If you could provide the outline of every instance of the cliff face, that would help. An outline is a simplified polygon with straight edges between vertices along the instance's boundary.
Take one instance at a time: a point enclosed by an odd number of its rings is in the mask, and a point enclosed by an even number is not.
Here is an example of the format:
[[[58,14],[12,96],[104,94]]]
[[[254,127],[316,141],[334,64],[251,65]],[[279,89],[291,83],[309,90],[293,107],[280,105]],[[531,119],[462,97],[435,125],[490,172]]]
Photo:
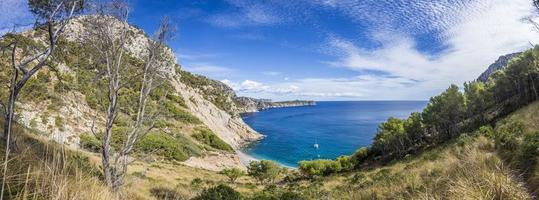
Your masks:
[[[273,102],[272,100],[268,99],[259,99],[247,97],[238,97],[236,98],[238,102],[238,103],[242,109],[241,111],[242,113],[253,112],[274,108],[292,107],[307,106],[312,106],[316,105],[316,102],[314,101],[299,100],[291,101]]]
[[[494,73],[496,71],[505,68],[509,62],[510,61],[514,58],[521,54],[521,52],[517,52],[519,53],[514,53],[501,56],[492,64],[488,67],[486,71],[481,74],[477,79],[478,81],[483,82],[487,82],[490,75]]]

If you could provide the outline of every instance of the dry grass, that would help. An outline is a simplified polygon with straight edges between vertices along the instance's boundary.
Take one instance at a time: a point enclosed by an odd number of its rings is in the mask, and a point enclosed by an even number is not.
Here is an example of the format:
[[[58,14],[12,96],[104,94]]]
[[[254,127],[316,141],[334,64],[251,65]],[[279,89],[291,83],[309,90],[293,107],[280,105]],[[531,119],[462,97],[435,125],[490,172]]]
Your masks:
[[[56,199],[60,200],[105,199],[158,199],[155,191],[166,191],[172,194],[176,194],[183,199],[188,199],[197,195],[205,188],[227,182],[227,178],[215,172],[188,167],[176,162],[159,161],[150,163],[141,161],[134,162],[130,167],[126,183],[118,193],[111,193],[100,178],[101,175],[99,169],[100,160],[99,155],[71,149],[63,145],[57,144],[34,134],[29,134],[27,129],[16,126],[13,134],[19,136],[17,141],[20,151],[10,156],[6,180],[6,191],[8,199]],[[260,190],[260,186],[256,186],[251,178],[242,176],[232,187],[245,194]],[[0,144],[2,159],[4,155],[4,144]]]
[[[522,122],[524,126],[528,132],[534,132],[539,130],[539,114],[538,116],[539,108],[539,101],[538,101],[529,105],[514,112],[503,120],[502,120],[497,124],[500,125],[511,122]]]
[[[6,185],[5,197],[8,199],[56,199],[60,200],[105,199],[119,199],[122,194],[113,194],[103,184],[96,175],[98,169],[91,165],[87,156],[80,152],[68,150],[62,145],[46,142],[40,138],[35,136],[27,135],[19,127],[15,129],[15,135],[18,135],[18,144],[19,152],[11,155],[8,164],[8,168],[5,185]],[[2,144],[2,159],[4,156],[4,144]]]
[[[330,177],[324,180],[324,188],[328,193],[327,198],[342,199],[471,199],[532,199],[523,185],[510,169],[505,165],[495,152],[493,141],[484,137],[468,138],[469,141],[462,145],[456,143],[433,150],[415,158],[411,158],[405,161],[401,161],[385,167]]]

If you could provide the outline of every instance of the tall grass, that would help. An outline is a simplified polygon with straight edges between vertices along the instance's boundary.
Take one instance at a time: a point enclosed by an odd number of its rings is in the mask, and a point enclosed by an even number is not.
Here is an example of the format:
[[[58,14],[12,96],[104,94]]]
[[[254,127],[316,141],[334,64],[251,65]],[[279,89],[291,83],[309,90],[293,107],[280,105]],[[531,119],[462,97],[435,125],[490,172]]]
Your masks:
[[[100,174],[98,168],[90,162],[89,157],[80,152],[69,150],[65,146],[46,141],[36,136],[26,135],[21,127],[15,127],[14,133],[17,137],[18,152],[9,154],[8,167],[5,184],[6,186],[4,199],[56,199],[60,200],[99,199],[118,199],[125,194],[120,193],[116,194],[110,192],[106,186],[99,179]],[[2,159],[5,154],[4,147],[6,143],[1,143],[2,151]]]
[[[519,177],[515,176],[516,172],[510,169],[498,156],[492,140],[482,136],[478,137],[464,136],[450,144],[427,152],[417,157],[397,162],[389,166],[351,173],[345,181],[337,175],[326,181],[326,185],[332,185],[331,179],[338,184],[334,187],[325,188],[333,199],[532,199]]]

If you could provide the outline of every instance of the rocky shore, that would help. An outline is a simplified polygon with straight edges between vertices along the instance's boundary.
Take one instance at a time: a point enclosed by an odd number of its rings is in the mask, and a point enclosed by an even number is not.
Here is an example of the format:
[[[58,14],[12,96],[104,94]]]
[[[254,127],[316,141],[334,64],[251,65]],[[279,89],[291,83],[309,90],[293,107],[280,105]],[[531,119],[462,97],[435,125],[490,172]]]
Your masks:
[[[275,108],[293,107],[308,106],[315,106],[316,102],[315,101],[305,100],[283,101],[279,102],[273,102],[272,100],[268,99],[259,99],[247,97],[238,97],[236,98],[237,102],[241,105],[242,110],[241,110],[243,113],[256,112],[263,110]]]

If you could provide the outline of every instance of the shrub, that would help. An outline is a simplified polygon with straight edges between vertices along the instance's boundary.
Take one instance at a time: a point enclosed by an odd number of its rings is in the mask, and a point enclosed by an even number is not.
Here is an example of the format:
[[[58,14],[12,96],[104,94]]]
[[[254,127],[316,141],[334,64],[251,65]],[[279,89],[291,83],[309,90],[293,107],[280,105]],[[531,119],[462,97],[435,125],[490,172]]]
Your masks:
[[[88,150],[92,152],[97,152],[101,151],[101,141],[94,137],[94,136],[87,134],[81,134],[80,137],[80,144],[81,148]]]
[[[171,189],[163,187],[158,187],[150,189],[150,193],[156,198],[160,200],[177,200],[184,199],[179,193]]]
[[[171,136],[164,134],[148,134],[139,141],[136,145],[135,150],[139,152],[148,153],[152,153],[163,157],[169,160],[183,161],[187,159],[192,155],[197,155],[201,151],[195,145],[191,143],[187,143],[187,139],[183,141]]]
[[[289,191],[282,193],[279,199],[280,200],[306,200],[307,198],[303,196],[299,193],[294,192],[290,191]]]
[[[352,158],[349,156],[339,156],[336,160],[336,162],[338,162],[341,168],[340,172],[341,171],[348,171],[353,169],[354,165]]]
[[[173,102],[177,103],[180,107],[188,108],[187,107],[187,105],[185,101],[182,96],[181,96],[174,94],[169,94],[168,93],[167,98]]]
[[[248,174],[254,178],[260,182],[258,183],[262,183],[267,180],[271,183],[273,183],[278,176],[283,172],[282,168],[277,164],[271,161],[266,160],[262,160],[260,161],[251,161],[248,167]]]
[[[301,161],[299,165],[299,170],[306,175],[310,177],[319,176],[323,176],[331,174],[331,173],[340,172],[342,169],[340,162],[331,160],[321,159],[320,160],[306,161]]]
[[[199,119],[188,112],[177,106],[172,103],[173,102],[167,101],[164,105],[167,110],[171,115],[173,118],[182,122],[192,124],[198,124],[202,123]]]
[[[351,160],[356,166],[360,164],[364,161],[365,161],[368,156],[369,149],[367,147],[363,147],[359,149],[352,155]]]
[[[495,138],[497,147],[502,149],[503,151],[508,153],[512,152],[516,152],[517,149],[519,144],[518,138],[522,136],[524,133],[524,128],[522,123],[514,122],[512,123],[506,124],[500,127],[496,130]]]
[[[194,138],[199,141],[216,149],[224,150],[229,152],[233,151],[233,148],[214,134],[211,130],[204,128],[197,128],[192,136]]]
[[[236,168],[229,168],[221,171],[220,173],[228,177],[230,182],[233,183],[235,183],[238,178],[245,175],[245,172],[240,169]]]
[[[64,119],[62,117],[58,116],[55,119],[55,124],[57,128],[61,131],[64,131],[65,130],[64,125]]]
[[[59,78],[60,80],[55,83],[54,88],[54,92],[62,94],[71,91],[74,84],[74,77],[68,74],[61,74]]]
[[[222,184],[219,185],[208,189],[207,189],[200,193],[197,197],[193,198],[193,200],[241,200],[242,198],[241,194],[230,187],[226,185]]]
[[[199,178],[196,178],[191,181],[191,186],[196,187],[194,188],[198,188],[202,186],[203,182],[203,180]]]
[[[50,93],[48,92],[47,85],[50,80],[48,73],[44,72],[39,72],[35,78],[30,78],[22,89],[21,94],[22,99],[37,102],[44,101],[50,98]]]
[[[476,132],[477,134],[482,135],[489,138],[494,139],[495,137],[495,133],[492,127],[487,125],[488,126],[483,126],[479,128]]]

